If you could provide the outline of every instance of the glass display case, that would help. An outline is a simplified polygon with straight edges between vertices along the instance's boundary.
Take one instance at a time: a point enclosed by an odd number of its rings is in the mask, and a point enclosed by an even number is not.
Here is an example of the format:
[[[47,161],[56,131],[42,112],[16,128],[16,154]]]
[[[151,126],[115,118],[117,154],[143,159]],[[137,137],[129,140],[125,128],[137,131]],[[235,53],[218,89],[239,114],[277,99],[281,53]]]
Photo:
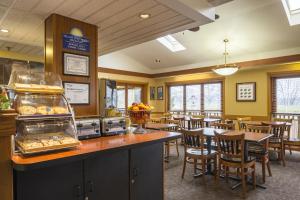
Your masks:
[[[63,89],[61,78],[57,74],[50,72],[41,72],[19,71],[14,71],[11,75],[8,86],[13,90],[16,92],[27,92],[36,93],[57,94],[62,94],[64,90]]]
[[[17,133],[15,137],[15,141],[16,147],[20,150],[22,154],[28,154],[46,152],[51,150],[55,150],[65,148],[69,148],[77,146],[79,143],[75,130],[74,124],[70,120],[68,117],[66,118],[61,118],[39,119],[21,120],[17,120]]]
[[[58,94],[52,95],[47,95],[43,94],[39,95],[35,94],[17,94],[14,102],[18,112],[20,116],[27,116],[32,115],[30,116],[43,115],[64,115],[71,114],[67,104],[67,100],[61,95],[56,95]]]
[[[32,154],[75,147],[80,144],[77,135],[77,131],[74,118],[74,113],[63,93],[62,81],[57,74],[48,72],[42,73],[34,73],[21,71],[17,71],[12,73],[9,84],[10,89],[13,90],[15,95],[13,105],[18,114],[16,121],[17,132],[14,138],[15,142],[15,149],[23,154]]]

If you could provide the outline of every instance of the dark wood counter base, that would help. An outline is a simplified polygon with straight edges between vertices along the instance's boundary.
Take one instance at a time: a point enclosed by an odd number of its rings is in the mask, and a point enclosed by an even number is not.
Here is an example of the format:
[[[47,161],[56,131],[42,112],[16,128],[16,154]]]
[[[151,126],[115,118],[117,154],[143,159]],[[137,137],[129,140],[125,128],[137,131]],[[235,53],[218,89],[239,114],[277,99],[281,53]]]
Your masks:
[[[181,134],[161,131],[156,131],[150,134],[138,135],[130,134],[126,135],[101,138],[83,141],[81,146],[77,149],[69,151],[26,158],[19,156],[14,156],[12,160],[14,164],[14,190],[15,200],[94,200],[163,200],[163,142],[172,139],[179,138]]]

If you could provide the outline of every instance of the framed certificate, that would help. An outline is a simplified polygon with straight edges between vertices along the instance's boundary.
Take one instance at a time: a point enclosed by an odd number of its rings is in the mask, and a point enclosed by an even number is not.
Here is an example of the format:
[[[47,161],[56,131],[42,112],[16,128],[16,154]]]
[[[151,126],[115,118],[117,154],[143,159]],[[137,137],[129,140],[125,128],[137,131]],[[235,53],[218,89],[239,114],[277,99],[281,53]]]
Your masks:
[[[90,104],[89,93],[90,90],[89,83],[76,83],[64,82],[65,96],[71,105],[72,104]]]
[[[69,53],[65,53],[63,54],[64,62],[64,67],[63,65],[64,70],[64,74],[69,75],[85,76],[89,76],[89,58],[88,56],[78,55]]]

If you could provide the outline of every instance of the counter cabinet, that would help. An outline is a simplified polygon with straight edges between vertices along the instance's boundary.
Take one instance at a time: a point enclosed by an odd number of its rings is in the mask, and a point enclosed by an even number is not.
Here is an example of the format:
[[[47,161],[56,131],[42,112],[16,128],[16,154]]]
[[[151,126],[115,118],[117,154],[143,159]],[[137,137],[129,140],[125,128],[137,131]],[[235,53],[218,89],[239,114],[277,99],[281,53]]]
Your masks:
[[[145,144],[127,149],[120,149],[109,152],[100,152],[89,155],[79,160],[53,166],[21,171],[14,170],[14,190],[15,200],[154,200],[163,200],[163,142],[157,143]]]

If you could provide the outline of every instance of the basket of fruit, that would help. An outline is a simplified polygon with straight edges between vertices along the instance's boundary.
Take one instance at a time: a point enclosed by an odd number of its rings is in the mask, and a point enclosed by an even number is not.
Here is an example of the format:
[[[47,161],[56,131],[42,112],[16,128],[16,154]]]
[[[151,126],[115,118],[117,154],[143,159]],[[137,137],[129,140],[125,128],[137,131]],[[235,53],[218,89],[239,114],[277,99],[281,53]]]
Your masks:
[[[132,124],[137,124],[138,126],[134,132],[135,133],[145,133],[146,131],[147,130],[143,129],[144,124],[146,124],[150,119],[151,109],[152,111],[153,107],[149,105],[141,103],[133,103],[132,105],[128,107],[128,113]]]

